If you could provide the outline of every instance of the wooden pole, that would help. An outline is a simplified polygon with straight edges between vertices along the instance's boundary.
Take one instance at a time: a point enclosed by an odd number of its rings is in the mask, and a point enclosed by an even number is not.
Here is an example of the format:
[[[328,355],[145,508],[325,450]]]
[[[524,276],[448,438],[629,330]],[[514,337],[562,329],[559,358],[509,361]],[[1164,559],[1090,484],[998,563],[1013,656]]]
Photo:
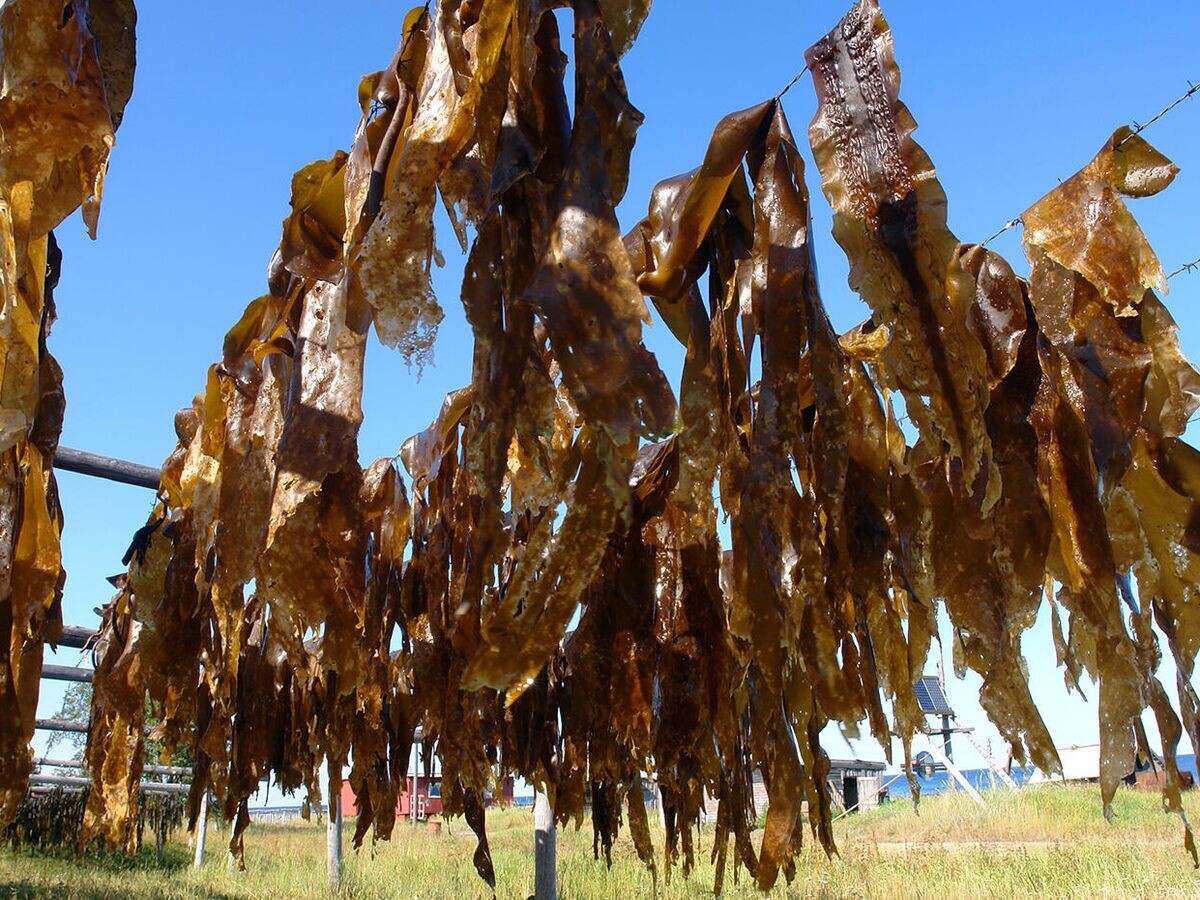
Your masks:
[[[35,728],[42,730],[87,734],[89,729],[88,723],[80,723],[69,720],[57,719],[37,719],[35,722]]]
[[[74,472],[141,487],[158,490],[160,481],[160,470],[156,468],[61,446],[56,449],[53,466],[61,470]]]
[[[98,636],[97,630],[73,625],[64,625],[57,646],[66,648],[79,649],[88,649]]]
[[[193,868],[201,868],[205,853],[208,818],[208,792],[206,789],[202,794],[197,822]]]
[[[41,675],[42,679],[65,681],[79,683],[93,683],[94,670],[87,668],[49,664],[44,664]]]
[[[535,900],[557,900],[556,874],[556,828],[554,816],[548,796],[539,790],[535,795],[534,809],[535,831]]]
[[[418,819],[418,802],[420,783],[420,769],[422,750],[422,734],[419,728],[413,746],[413,756],[414,760],[412,786],[409,807],[410,824],[412,828],[416,828]]]
[[[63,787],[91,787],[92,781],[91,777],[35,774],[30,776],[30,784],[45,785]],[[170,793],[185,794],[190,791],[190,786],[185,784],[154,782],[139,782],[138,789],[148,793]]]
[[[331,777],[329,789],[327,834],[327,857],[328,879],[330,887],[335,889],[340,886],[343,872],[342,839],[342,818],[340,790],[336,791]]]
[[[143,774],[177,776],[189,776],[193,775],[193,769],[189,767],[162,766],[146,764],[142,768]],[[79,760],[66,760],[44,757],[34,757],[34,764],[40,766],[81,770],[86,768],[86,764]]]

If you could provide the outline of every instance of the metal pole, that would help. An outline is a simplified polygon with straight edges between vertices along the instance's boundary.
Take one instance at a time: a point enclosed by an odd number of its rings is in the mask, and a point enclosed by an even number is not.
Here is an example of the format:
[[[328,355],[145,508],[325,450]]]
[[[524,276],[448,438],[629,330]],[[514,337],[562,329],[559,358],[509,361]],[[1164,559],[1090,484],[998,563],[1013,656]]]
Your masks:
[[[334,793],[333,786],[331,778],[328,807],[327,846],[328,881],[331,888],[336,888],[340,886],[343,870],[342,843],[342,817],[340,792]]]
[[[554,814],[547,795],[538,790],[535,794],[534,811],[535,833],[535,900],[557,900],[556,876],[556,828]]]
[[[208,814],[208,791],[206,790],[202,793],[197,823],[193,868],[201,868],[205,854]]]

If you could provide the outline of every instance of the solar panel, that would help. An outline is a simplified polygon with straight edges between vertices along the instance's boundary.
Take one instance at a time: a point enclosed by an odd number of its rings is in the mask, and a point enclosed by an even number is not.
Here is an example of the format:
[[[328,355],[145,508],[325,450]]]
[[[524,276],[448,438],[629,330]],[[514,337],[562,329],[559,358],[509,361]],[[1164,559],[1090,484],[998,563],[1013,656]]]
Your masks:
[[[921,710],[927,714],[946,715],[955,715],[936,676],[924,676],[914,684],[914,690]]]

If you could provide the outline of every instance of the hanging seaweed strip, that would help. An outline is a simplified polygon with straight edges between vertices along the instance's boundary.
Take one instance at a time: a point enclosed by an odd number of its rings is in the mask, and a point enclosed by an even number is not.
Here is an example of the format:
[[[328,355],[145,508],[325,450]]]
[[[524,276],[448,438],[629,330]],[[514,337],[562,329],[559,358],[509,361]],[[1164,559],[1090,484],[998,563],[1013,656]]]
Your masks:
[[[59,546],[62,518],[52,466],[64,410],[61,370],[47,348],[47,339],[56,314],[53,298],[63,259],[51,231],[79,207],[91,237],[95,238],[108,158],[133,84],[135,14],[132,0],[88,4],[87,0],[18,0],[0,9],[0,332],[0,825],[10,822],[25,792],[32,766],[31,750],[45,641],[55,643],[62,632],[61,597],[65,579]]]
[[[984,354],[967,325],[969,282],[955,255],[956,240],[946,225],[946,197],[929,158],[911,136],[917,125],[899,98],[899,70],[895,62],[891,34],[876,1],[861,0],[828,36],[805,52],[820,103],[809,134],[827,198],[834,210],[834,235],[851,261],[850,284],[872,308],[877,325],[889,328],[892,336],[882,354],[887,387],[904,393],[910,416],[925,440],[940,454],[942,442],[961,464],[964,485],[986,511],[999,490],[983,420],[987,391]]]

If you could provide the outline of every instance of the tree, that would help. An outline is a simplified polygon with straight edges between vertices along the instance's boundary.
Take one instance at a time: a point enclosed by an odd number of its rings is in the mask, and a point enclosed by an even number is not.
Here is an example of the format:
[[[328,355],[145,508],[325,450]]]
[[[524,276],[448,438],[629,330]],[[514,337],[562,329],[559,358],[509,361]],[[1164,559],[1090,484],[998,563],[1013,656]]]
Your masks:
[[[92,685],[88,683],[72,683],[66,691],[59,708],[53,718],[79,722],[88,722],[92,698]],[[86,733],[54,731],[47,742],[47,754],[60,745],[67,745],[73,754],[69,757],[73,760],[81,760],[86,742]]]
[[[86,723],[89,719],[92,700],[92,685],[88,683],[74,683],[68,688],[53,718]],[[87,737],[85,733],[55,731],[47,741],[47,755],[61,744],[71,748],[71,760],[81,760]],[[184,744],[174,749],[168,764],[174,766],[190,767],[194,762],[190,745]],[[148,738],[145,743],[145,763],[150,764],[161,764],[162,745],[159,741]],[[150,698],[147,693],[145,719],[147,730],[151,729],[160,721],[154,712]]]

